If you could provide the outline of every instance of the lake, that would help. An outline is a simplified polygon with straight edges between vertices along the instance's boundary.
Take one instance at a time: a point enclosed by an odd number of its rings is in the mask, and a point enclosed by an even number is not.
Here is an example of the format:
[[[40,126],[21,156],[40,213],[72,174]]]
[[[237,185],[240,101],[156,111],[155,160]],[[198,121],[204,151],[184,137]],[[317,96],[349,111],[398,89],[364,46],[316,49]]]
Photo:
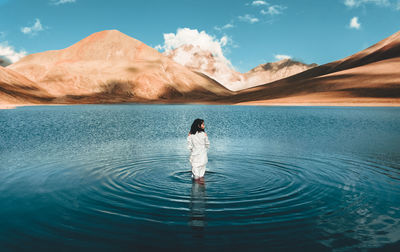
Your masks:
[[[275,107],[196,105],[79,105],[75,106],[32,106],[0,111],[0,251],[122,251],[164,249],[180,251],[193,250],[226,251],[230,250],[271,251],[342,251],[370,249],[399,251],[400,247],[400,108],[334,107]],[[195,118],[204,118],[207,133],[211,142],[204,184],[192,183],[186,137]]]

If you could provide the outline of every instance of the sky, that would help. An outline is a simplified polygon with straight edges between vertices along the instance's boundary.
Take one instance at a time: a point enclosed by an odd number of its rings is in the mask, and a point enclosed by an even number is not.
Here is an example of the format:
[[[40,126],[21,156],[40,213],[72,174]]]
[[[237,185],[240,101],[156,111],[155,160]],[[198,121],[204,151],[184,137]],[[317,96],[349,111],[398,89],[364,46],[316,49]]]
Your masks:
[[[51,50],[63,49],[98,31],[115,29],[161,51],[171,50],[186,43],[196,44],[224,58],[238,71],[246,72],[260,64],[272,62],[288,57],[309,64],[314,63],[323,64],[343,58],[362,50],[399,31],[400,27],[400,0],[242,0],[81,0],[0,0],[0,58],[4,62],[13,63],[26,55]]]

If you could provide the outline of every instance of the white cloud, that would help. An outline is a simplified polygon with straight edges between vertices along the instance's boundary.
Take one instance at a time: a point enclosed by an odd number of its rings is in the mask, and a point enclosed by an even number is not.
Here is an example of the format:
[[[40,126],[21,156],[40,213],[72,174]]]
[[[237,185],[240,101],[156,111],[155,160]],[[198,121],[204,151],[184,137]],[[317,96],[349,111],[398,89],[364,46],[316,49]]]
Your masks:
[[[345,5],[350,8],[353,8],[364,7],[368,4],[371,5],[375,5],[381,7],[385,7],[393,9],[397,11],[400,11],[400,0],[397,0],[397,2],[394,0],[344,0],[344,5]]]
[[[251,5],[256,6],[267,5],[268,3],[267,2],[258,0],[259,1],[253,1],[251,4]]]
[[[228,44],[229,38],[227,36],[223,36],[220,40],[220,43],[222,47],[226,46]]]
[[[16,62],[27,55],[28,54],[24,51],[23,50],[18,52],[11,46],[6,42],[4,42],[0,44],[0,61],[4,63],[0,64],[3,66]]]
[[[359,22],[358,17],[353,17],[350,21],[349,27],[354,29],[358,29],[356,30],[360,29],[361,25]]]
[[[265,15],[269,14],[267,15],[275,15],[282,14],[282,11],[286,9],[287,7],[280,5],[273,5],[268,8],[268,10],[261,10],[261,14]]]
[[[36,19],[35,24],[33,26],[29,27],[23,27],[21,28],[21,32],[25,34],[36,35],[39,31],[43,31],[44,29],[39,19]]]
[[[374,4],[378,6],[390,6],[390,1],[388,0],[345,0],[344,3],[345,5],[349,7],[354,8],[362,6],[366,4]]]
[[[251,15],[247,14],[243,16],[239,16],[238,18],[240,18],[238,19],[244,22],[247,22],[252,24],[260,21],[259,20],[259,19]]]
[[[233,28],[235,27],[233,23],[229,23],[221,27],[217,26],[214,27],[215,30],[220,31]]]
[[[164,45],[159,45],[155,48],[159,50],[164,50],[166,55],[174,54],[173,60],[183,65],[190,65],[195,63],[196,61],[202,71],[208,67],[208,62],[203,59],[198,59],[196,55],[199,55],[205,52],[211,53],[215,61],[215,65],[217,70],[214,77],[220,81],[226,81],[227,77],[224,74],[217,72],[221,69],[232,68],[231,62],[227,59],[225,57],[223,53],[223,48],[232,43],[231,39],[229,37],[225,36],[219,39],[206,33],[205,31],[198,31],[197,29],[183,28],[179,28],[175,34],[173,33],[164,34]]]
[[[159,45],[155,48],[159,50],[163,50],[166,52],[173,50],[180,47],[184,45],[192,45],[198,47],[202,50],[211,52],[214,57],[224,57],[222,47],[225,47],[231,40],[226,36],[221,37],[223,38],[218,39],[215,37],[208,34],[204,31],[199,32],[197,29],[183,28],[179,28],[176,33],[177,34],[171,33],[164,34],[164,45]]]
[[[274,56],[276,60],[291,59],[292,57],[288,55],[278,54],[276,55],[274,55]]]
[[[51,0],[51,4],[56,5],[64,4],[69,3],[74,3],[77,1],[75,0]]]

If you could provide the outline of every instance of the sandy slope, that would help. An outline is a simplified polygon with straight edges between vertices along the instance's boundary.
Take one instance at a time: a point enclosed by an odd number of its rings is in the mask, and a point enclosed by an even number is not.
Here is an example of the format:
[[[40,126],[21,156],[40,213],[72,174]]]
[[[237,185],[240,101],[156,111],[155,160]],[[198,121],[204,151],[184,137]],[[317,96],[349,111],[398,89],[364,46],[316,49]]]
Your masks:
[[[14,71],[0,66],[0,104],[4,105],[7,104],[19,104],[42,103],[48,103],[53,98],[48,92],[43,89],[37,84],[24,76]]]
[[[66,49],[29,55],[18,62],[5,68],[0,67],[0,104],[43,103],[106,103],[129,102],[182,103],[266,104],[329,105],[383,105],[387,106],[400,105],[400,31],[365,50],[343,59],[307,70],[298,74],[271,83],[233,93],[203,73],[196,73],[164,56],[141,42],[136,40],[117,31],[103,31],[92,35]]]
[[[389,105],[400,104],[400,32],[399,32],[376,44],[369,48],[346,58],[320,66],[276,82],[243,91],[239,94],[229,98],[225,101],[243,104],[353,104],[358,104],[362,103],[374,105]]]
[[[232,94],[230,91],[206,76],[195,73],[164,56],[154,49],[135,39],[115,30],[97,32],[65,49],[34,54],[28,56],[7,67],[31,79],[37,83],[51,94],[58,97],[56,102],[111,102],[174,99],[211,99],[215,97]]]

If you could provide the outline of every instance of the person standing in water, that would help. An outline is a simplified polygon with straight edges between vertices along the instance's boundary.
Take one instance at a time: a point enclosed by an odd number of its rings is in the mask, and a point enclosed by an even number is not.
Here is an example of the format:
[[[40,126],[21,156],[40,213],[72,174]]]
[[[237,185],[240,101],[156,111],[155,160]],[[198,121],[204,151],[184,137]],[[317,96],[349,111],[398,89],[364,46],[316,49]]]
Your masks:
[[[208,161],[207,153],[210,143],[207,135],[204,130],[205,129],[204,120],[200,119],[196,119],[193,123],[190,130],[187,140],[188,144],[188,148],[191,152],[190,157],[190,161],[192,168],[192,178],[198,181],[204,181],[204,177],[206,165]]]

